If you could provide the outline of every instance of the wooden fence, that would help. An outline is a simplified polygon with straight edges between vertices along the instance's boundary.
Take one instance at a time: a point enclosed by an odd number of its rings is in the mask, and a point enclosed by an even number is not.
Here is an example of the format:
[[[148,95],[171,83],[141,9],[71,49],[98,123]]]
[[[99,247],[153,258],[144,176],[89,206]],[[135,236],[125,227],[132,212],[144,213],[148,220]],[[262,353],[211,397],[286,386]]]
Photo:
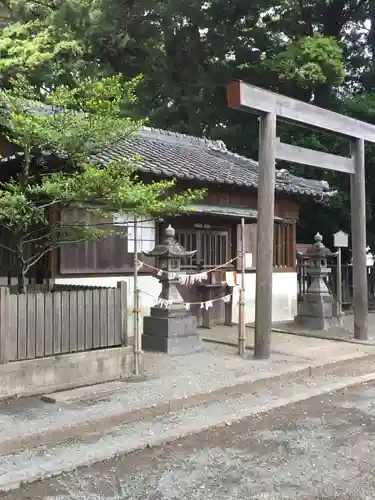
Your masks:
[[[0,363],[39,358],[49,356],[127,345],[127,306],[126,283],[120,282],[117,288],[76,289],[38,293],[13,294],[8,287],[0,287]]]

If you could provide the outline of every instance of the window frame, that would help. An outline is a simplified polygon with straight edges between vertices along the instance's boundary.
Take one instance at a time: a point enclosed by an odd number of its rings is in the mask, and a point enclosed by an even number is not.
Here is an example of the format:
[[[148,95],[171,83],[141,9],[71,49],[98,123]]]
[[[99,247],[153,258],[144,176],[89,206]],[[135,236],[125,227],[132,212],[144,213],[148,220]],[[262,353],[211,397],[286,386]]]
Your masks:
[[[74,245],[77,247],[75,257],[71,254],[72,261],[79,264],[79,260],[78,251],[85,251],[86,255],[91,251],[95,265],[85,267],[78,265],[69,264],[69,254],[64,256],[62,252],[72,250],[69,244],[64,244],[58,249],[56,261],[56,275],[62,277],[95,276],[130,274],[134,271],[134,252],[129,251],[129,244],[132,240],[134,249],[134,236],[129,238],[133,234],[134,220],[134,216],[130,214],[125,214],[121,217],[118,213],[113,215],[113,227],[125,227],[128,233],[128,236],[112,235],[108,236],[97,241],[85,241]],[[100,253],[100,244],[111,239],[115,240],[110,247],[111,257],[107,266],[99,267],[97,264]],[[155,219],[147,218],[148,226],[153,226],[152,231],[148,233],[153,235],[153,240],[147,239],[147,246],[146,251],[155,245],[156,223]],[[143,220],[138,223],[138,250],[145,249],[142,245],[142,232],[145,228],[142,225]],[[115,266],[115,260],[114,256],[117,251],[124,251],[122,265]],[[149,259],[143,256],[142,259],[150,264],[154,264],[154,259]],[[123,250],[115,248],[121,241],[123,244]],[[150,273],[150,270],[146,268],[139,271],[145,273]],[[63,211],[79,210],[71,208]],[[102,249],[104,255],[108,250]],[[62,212],[59,216],[62,217]]]
[[[274,235],[273,258],[273,268],[274,272],[296,272],[296,221],[284,220],[282,221],[278,221],[274,223]]]
[[[189,271],[204,270],[212,269],[227,262],[231,259],[231,229],[215,229],[193,228],[176,228],[176,238],[178,242],[188,250],[197,250],[195,255],[187,259],[183,259],[181,263],[181,270]],[[200,265],[201,260],[209,260],[203,251],[204,239],[205,237],[209,239],[211,252],[216,250],[223,253],[223,262],[216,262],[215,259],[208,264]],[[220,249],[214,244],[213,240],[215,237],[220,238],[224,238],[225,248]],[[195,238],[195,244],[192,242],[192,248],[189,248],[189,245],[185,242],[188,240],[193,242]],[[184,237],[180,238],[183,233]]]
[[[274,222],[273,257],[273,272],[277,273],[282,272],[296,272],[296,221],[292,220],[282,220]],[[245,223],[245,254],[252,254],[252,266],[244,268],[246,272],[256,272],[257,264],[257,220]],[[237,226],[237,249],[238,255],[241,250],[241,227],[239,223]],[[237,270],[241,271],[242,265],[241,258],[237,261]]]

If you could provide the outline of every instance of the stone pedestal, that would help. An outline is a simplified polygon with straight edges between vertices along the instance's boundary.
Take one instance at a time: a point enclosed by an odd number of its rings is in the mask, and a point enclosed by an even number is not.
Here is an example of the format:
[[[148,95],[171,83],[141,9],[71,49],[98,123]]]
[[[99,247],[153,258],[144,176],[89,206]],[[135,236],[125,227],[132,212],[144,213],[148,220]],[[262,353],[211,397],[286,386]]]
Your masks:
[[[302,303],[298,303],[298,314],[295,318],[295,323],[310,329],[317,330],[325,330],[334,326],[340,326],[341,322],[341,318],[337,310],[337,304],[329,291],[323,279],[330,271],[330,269],[316,267],[308,270],[308,274],[312,277],[312,283],[307,292]]]
[[[200,336],[197,332],[196,317],[189,314],[183,310],[176,310],[164,308],[152,307],[150,316],[144,318],[143,325],[142,348],[145,350],[163,352],[172,355],[187,354],[192,352],[196,352],[202,349],[202,344]]]
[[[302,257],[309,265],[307,272],[311,279],[311,283],[302,302],[298,304],[298,314],[295,318],[295,323],[309,329],[318,330],[325,330],[333,326],[340,326],[341,322],[341,317],[337,308],[337,304],[334,300],[327,287],[325,280],[332,271],[327,265],[327,258],[337,256],[326,248],[322,242],[322,236],[318,232],[314,238],[314,244]]]
[[[315,296],[311,294],[307,294],[303,302],[298,305],[298,314],[295,318],[295,323],[310,329],[317,330],[326,330],[334,326],[340,326],[341,320],[337,313],[337,306],[331,295]]]
[[[196,326],[196,318],[186,311],[183,300],[178,290],[179,282],[177,274],[180,270],[181,259],[191,257],[195,254],[197,250],[187,251],[175,238],[175,230],[169,225],[165,231],[165,239],[150,252],[144,252],[146,256],[156,257],[161,267],[158,274],[162,289],[156,306],[151,308],[151,315],[143,319],[143,327],[142,348],[146,350],[163,352],[169,354],[185,354],[198,351],[203,347]]]

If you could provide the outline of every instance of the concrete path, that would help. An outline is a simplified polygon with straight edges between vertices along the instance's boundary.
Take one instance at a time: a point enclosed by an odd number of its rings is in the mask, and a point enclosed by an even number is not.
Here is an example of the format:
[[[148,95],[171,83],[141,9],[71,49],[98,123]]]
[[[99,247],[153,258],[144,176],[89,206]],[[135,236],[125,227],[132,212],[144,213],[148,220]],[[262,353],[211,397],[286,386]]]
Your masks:
[[[375,367],[375,347],[313,339],[300,339],[284,334],[275,334],[273,344],[275,350],[270,360],[255,361],[250,350],[245,360],[238,357],[235,348],[206,342],[203,352],[173,358],[160,354],[145,353],[146,377],[137,381],[123,381],[50,395],[49,400],[58,402],[53,405],[36,397],[0,403],[0,490],[15,487],[22,483],[53,475],[137,449],[165,440],[169,440],[238,418],[242,418],[269,403],[280,406],[291,398],[301,399],[322,392],[339,384],[344,387],[359,380],[371,380]]]
[[[375,383],[367,383],[279,408],[259,417],[252,417],[245,420],[149,450],[144,451],[24,488],[6,496],[7,500],[251,500],[369,500],[375,498],[375,420]]]
[[[299,325],[295,325],[293,322],[287,323],[275,323],[273,326],[275,331],[284,332],[300,336],[311,337],[341,341],[367,345],[375,345],[375,312],[369,313],[368,330],[368,340],[365,341],[354,339],[354,316],[350,314],[342,316],[342,327],[333,327],[325,331],[319,331],[303,328]]]
[[[273,323],[272,341],[273,351],[287,353],[299,356],[308,349],[307,356],[315,357],[319,350],[326,360],[330,355],[336,357],[340,351],[344,357],[352,348],[346,344],[354,344],[357,346],[375,347],[375,314],[370,314],[369,341],[359,341],[353,338],[353,316],[345,316],[343,319],[343,328],[335,328],[325,331],[308,330],[295,325],[294,323]],[[202,337],[211,340],[221,342],[232,345],[238,345],[238,327],[215,326],[209,329],[200,329]],[[254,344],[254,336],[255,330],[253,325],[247,325],[246,329],[247,345],[250,349]],[[325,341],[333,341],[329,343]]]
[[[48,396],[51,401],[56,400],[58,404],[51,404],[34,397],[0,403],[0,454],[10,453],[23,448],[74,437],[88,431],[92,425],[111,425],[138,420],[143,416],[154,416],[209,401],[234,391],[252,390],[253,384],[272,377],[281,377],[285,380],[308,373],[311,367],[323,367],[358,359],[364,356],[375,356],[375,347],[333,342],[317,339],[307,339],[281,334],[274,334],[274,352],[270,360],[255,361],[249,351],[246,360],[238,357],[234,348],[206,343],[204,351],[187,356],[171,357],[161,354],[145,353],[145,379],[138,381],[124,381],[79,389]],[[236,328],[229,328],[225,331],[235,334]]]
[[[283,351],[285,348],[289,352],[291,352],[285,344],[290,342],[285,336],[278,334],[291,334],[298,337],[290,341],[294,347],[293,352],[301,352],[299,348],[305,341],[305,337],[327,340],[332,340],[336,342],[343,342],[361,345],[375,346],[375,312],[370,312],[368,324],[368,341],[358,340],[354,338],[354,317],[351,313],[342,317],[342,327],[333,327],[324,331],[308,329],[295,324],[294,322],[287,322],[273,323],[273,336],[272,338],[274,349]],[[220,326],[216,326],[210,329],[201,329],[202,335],[211,340],[216,340],[223,341],[230,344],[237,344],[237,327],[229,328]],[[254,346],[254,323],[247,325],[247,343],[248,347]]]

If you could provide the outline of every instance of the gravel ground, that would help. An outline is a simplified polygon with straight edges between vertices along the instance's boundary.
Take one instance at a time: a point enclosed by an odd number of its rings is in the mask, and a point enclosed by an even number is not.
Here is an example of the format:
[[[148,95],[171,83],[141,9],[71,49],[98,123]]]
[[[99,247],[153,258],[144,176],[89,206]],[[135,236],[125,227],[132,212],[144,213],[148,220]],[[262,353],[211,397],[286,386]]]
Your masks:
[[[196,500],[220,500],[224,499],[241,500],[362,500],[375,498],[375,383],[368,383],[276,410],[257,418],[248,419],[237,424],[210,431],[157,448],[147,450],[132,455],[42,483],[29,486],[0,498],[10,500]]]
[[[159,403],[188,396],[193,394],[212,391],[244,381],[256,380],[260,378],[290,372],[307,366],[326,362],[326,358],[316,355],[312,362],[301,355],[274,354],[270,360],[254,361],[251,352],[247,359],[238,358],[234,348],[206,343],[203,351],[186,356],[169,357],[163,354],[153,353],[145,353],[146,380],[135,383],[123,382],[123,389],[112,391],[105,395],[96,396],[92,388],[88,387],[86,396],[62,405],[47,404],[34,397],[0,402],[0,444],[11,438],[19,438],[46,427],[60,428],[95,419],[98,415],[113,414],[119,412],[137,410]],[[342,344],[347,347],[342,357],[346,358],[375,353],[374,348],[360,346],[354,351],[349,344]],[[329,352],[336,347],[336,343],[318,341],[310,344],[319,352],[324,349]],[[334,359],[340,359],[339,344],[336,349],[338,353]]]

